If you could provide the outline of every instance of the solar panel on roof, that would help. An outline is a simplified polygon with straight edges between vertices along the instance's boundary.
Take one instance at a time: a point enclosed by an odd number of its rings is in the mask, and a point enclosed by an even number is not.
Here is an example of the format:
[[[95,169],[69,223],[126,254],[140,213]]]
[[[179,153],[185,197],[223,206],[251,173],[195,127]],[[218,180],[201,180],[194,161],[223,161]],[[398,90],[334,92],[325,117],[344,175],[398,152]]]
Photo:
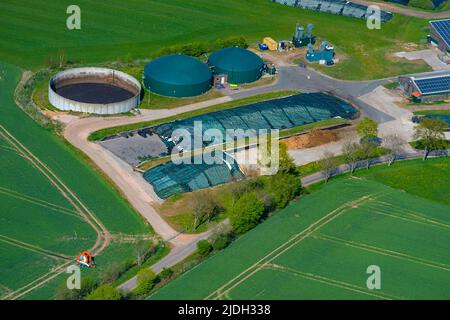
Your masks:
[[[441,36],[446,43],[450,46],[450,19],[446,20],[432,21],[430,22],[433,27]]]
[[[418,88],[421,92],[423,94],[428,94],[445,92],[450,91],[450,75],[448,76],[438,77],[432,78],[418,79],[414,80]]]

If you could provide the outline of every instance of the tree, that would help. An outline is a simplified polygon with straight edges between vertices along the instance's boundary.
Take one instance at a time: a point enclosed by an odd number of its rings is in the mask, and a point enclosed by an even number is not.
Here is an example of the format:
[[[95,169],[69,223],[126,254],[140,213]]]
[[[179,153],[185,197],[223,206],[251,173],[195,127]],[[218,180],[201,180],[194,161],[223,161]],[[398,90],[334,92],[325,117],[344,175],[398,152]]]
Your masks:
[[[225,224],[220,224],[213,232],[213,233],[210,238],[210,241],[212,246],[215,251],[219,251],[227,247],[232,241],[234,237],[234,234],[232,229],[229,225]]]
[[[328,182],[330,178],[334,175],[336,171],[337,163],[336,158],[334,154],[328,151],[325,151],[322,158],[319,162],[319,165],[321,170],[324,174],[326,183]]]
[[[88,300],[119,300],[121,299],[121,295],[119,291],[113,286],[109,284],[106,284],[99,287],[89,294],[86,298]]]
[[[349,167],[350,171],[352,175],[356,169],[358,162],[360,159],[360,153],[359,148],[360,150],[360,146],[358,143],[349,141],[344,144],[343,149],[343,154],[345,161]]]
[[[163,268],[159,275],[160,279],[169,279],[174,273],[174,271],[170,268],[165,268],[167,267]]]
[[[423,146],[425,150],[423,160],[427,159],[431,151],[446,149],[445,132],[447,125],[445,121],[439,119],[429,118],[423,117],[420,122],[415,128],[414,135],[414,139],[419,140]]]
[[[378,123],[371,119],[365,116],[362,120],[357,123],[356,128],[358,135],[364,140],[366,140],[372,138],[376,138],[378,134]]]
[[[277,174],[288,174],[296,176],[300,176],[300,171],[298,167],[294,162],[292,158],[288,153],[287,150],[287,145],[284,143],[280,143],[279,146],[279,169]]]
[[[387,157],[388,159],[388,166],[391,166],[398,157],[400,155],[405,152],[405,150],[404,146],[406,142],[403,138],[396,134],[388,134],[390,135],[386,135],[383,139],[383,145],[388,151]]]
[[[208,240],[199,240],[201,241],[197,242],[197,251],[200,256],[205,257],[209,255],[212,252],[213,248],[211,244],[210,244]]]
[[[201,224],[206,223],[210,221],[219,213],[221,209],[217,202],[210,193],[206,192],[200,192],[198,197],[196,199],[193,210],[193,218],[194,216],[193,225],[193,230],[197,229]]]
[[[151,291],[155,284],[158,278],[157,274],[154,273],[151,269],[144,267],[137,274],[137,285],[133,292],[135,295],[140,296],[147,295]]]
[[[243,195],[234,203],[230,220],[231,224],[236,232],[236,233],[241,234],[255,227],[258,223],[264,212],[264,204],[257,196],[255,192],[250,192]]]
[[[359,159],[364,161],[366,169],[369,170],[371,164],[373,159],[374,158],[378,156],[378,149],[372,144],[368,142],[364,142],[359,145],[358,155],[359,153]]]
[[[302,188],[301,179],[296,175],[279,173],[270,178],[269,185],[269,190],[272,196],[273,205],[275,208],[282,209],[288,205],[289,201],[300,195]]]

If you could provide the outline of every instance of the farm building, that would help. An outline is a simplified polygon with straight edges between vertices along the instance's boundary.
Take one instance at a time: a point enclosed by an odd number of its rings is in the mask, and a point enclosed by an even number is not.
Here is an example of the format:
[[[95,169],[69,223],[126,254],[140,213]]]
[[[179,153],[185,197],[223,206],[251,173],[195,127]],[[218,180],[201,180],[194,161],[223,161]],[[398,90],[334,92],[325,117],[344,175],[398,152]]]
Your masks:
[[[144,73],[144,83],[147,89],[154,93],[165,96],[176,97],[188,97],[200,95],[208,91],[212,85],[212,73],[207,65],[192,57],[180,54],[161,57],[154,60],[145,66]]]
[[[359,4],[344,0],[272,0],[272,1],[280,4],[294,7],[299,8],[306,10],[311,10],[316,11],[357,18],[366,19],[371,13],[367,6]],[[393,15],[391,12],[381,11],[381,22],[385,23],[386,22],[392,19]]]
[[[413,77],[400,77],[399,81],[404,90],[405,94],[410,97],[416,102],[426,102],[439,101],[450,100],[450,73],[445,75],[433,76],[417,78]]]
[[[140,102],[141,85],[136,79],[129,75],[119,71],[106,68],[77,68],[64,71],[57,74],[50,81],[48,89],[48,94],[49,102],[55,107],[60,110],[106,115],[107,114],[114,114],[125,113],[138,106]]]
[[[250,83],[260,79],[265,67],[264,61],[259,56],[252,52],[242,48],[236,47],[230,47],[219,50],[211,55],[208,60],[208,64],[213,68],[214,74],[218,75],[223,74],[227,75],[229,83],[236,84]]]
[[[445,53],[450,54],[450,19],[446,19],[443,20],[430,21],[430,26],[431,32],[430,37],[431,42],[437,45],[442,52]]]

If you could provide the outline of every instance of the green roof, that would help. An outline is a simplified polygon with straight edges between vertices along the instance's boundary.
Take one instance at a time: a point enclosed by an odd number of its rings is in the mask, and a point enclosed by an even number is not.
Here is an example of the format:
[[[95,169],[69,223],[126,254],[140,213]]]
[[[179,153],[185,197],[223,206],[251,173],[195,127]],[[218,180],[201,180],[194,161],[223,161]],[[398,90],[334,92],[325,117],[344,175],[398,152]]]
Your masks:
[[[248,50],[238,47],[229,47],[220,50],[212,54],[209,58],[209,64],[222,69],[232,70],[237,72],[244,71],[258,70],[264,66],[264,62],[259,56],[252,52]]]
[[[259,56],[252,52],[242,48],[236,47],[230,47],[219,50],[211,55],[208,60],[208,64],[214,68],[214,74],[226,74],[228,77],[228,82],[233,84],[250,83],[259,79],[262,75],[264,68],[264,61]]]
[[[211,79],[212,75],[207,65],[192,57],[180,54],[165,56],[152,61],[145,66],[145,78],[152,78],[164,83],[179,85],[189,85],[202,83]]]
[[[206,92],[210,89],[212,81],[212,73],[208,66],[195,58],[180,54],[158,58],[152,61],[145,66],[144,73],[144,80],[146,88],[154,92],[165,96],[186,97],[199,95]]]

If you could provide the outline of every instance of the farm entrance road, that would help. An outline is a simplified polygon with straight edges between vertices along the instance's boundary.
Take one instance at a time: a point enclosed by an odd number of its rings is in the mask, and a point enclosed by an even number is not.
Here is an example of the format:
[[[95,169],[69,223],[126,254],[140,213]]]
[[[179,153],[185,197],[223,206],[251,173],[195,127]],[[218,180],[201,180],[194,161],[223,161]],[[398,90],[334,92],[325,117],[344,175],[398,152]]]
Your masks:
[[[406,7],[397,6],[393,4],[386,3],[374,1],[362,0],[351,0],[351,2],[368,6],[373,5],[377,5],[383,10],[408,16],[416,17],[426,19],[441,19],[450,17],[450,10],[445,11],[441,12],[430,12],[422,11],[419,9],[410,9]]]

